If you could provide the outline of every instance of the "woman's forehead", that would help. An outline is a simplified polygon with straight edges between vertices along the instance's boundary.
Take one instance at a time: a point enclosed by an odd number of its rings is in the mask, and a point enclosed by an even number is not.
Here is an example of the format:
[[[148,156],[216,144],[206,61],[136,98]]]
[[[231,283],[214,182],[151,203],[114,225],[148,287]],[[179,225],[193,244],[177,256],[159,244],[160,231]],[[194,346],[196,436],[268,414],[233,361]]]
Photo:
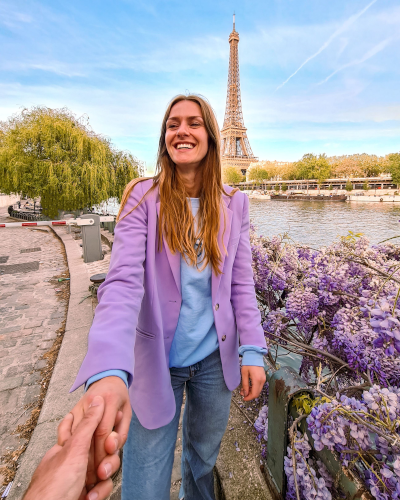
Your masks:
[[[196,102],[184,100],[173,105],[170,112],[168,119],[175,118],[183,118],[181,117],[190,118],[195,117],[202,118],[202,114],[200,106]]]

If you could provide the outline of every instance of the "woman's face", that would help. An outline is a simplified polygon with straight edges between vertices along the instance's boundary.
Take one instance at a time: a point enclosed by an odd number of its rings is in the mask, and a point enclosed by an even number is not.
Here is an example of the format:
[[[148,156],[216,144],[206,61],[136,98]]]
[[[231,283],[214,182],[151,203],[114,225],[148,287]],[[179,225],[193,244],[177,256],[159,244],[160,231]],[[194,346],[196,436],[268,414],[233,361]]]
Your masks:
[[[200,107],[198,104],[192,101],[183,100],[175,104],[171,109],[166,125],[165,143],[169,154],[173,162],[179,167],[183,169],[192,168],[197,168],[207,153],[208,149],[208,134],[206,130]]]

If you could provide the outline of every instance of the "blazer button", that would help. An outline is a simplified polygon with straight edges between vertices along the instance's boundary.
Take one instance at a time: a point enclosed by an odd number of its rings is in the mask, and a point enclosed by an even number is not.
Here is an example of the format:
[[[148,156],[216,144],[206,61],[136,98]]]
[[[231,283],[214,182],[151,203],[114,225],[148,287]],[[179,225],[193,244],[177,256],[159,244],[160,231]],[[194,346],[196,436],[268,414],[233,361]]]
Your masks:
[[[226,339],[226,335],[223,335],[221,339],[223,341],[227,340]]]
[[[219,305],[218,302],[215,306],[215,310],[218,310],[219,309]]]

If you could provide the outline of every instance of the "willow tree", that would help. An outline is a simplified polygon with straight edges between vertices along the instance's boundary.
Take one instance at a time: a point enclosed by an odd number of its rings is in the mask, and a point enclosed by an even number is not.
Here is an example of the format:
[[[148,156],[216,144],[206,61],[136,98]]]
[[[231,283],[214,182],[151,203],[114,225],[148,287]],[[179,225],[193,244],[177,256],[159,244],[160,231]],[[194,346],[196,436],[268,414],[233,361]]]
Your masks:
[[[125,185],[133,178],[138,177],[138,162],[131,154],[117,150],[108,138],[95,134],[91,129],[87,120],[79,119],[67,109],[51,109],[44,107],[36,107],[31,109],[26,109],[4,122],[0,122],[0,192],[7,194],[16,193],[33,198],[40,197],[43,213],[51,217],[56,217],[59,210],[71,211],[96,205],[113,197],[121,199]]]

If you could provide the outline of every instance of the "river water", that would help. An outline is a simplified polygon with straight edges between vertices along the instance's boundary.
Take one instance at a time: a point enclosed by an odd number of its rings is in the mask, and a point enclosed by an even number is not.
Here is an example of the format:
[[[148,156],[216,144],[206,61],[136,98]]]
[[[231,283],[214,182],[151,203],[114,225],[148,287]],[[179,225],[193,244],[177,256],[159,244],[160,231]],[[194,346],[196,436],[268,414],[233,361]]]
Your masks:
[[[264,236],[271,236],[286,233],[295,241],[315,248],[330,244],[340,236],[346,236],[350,230],[356,233],[362,233],[369,238],[371,244],[376,244],[385,239],[400,235],[400,204],[387,202],[378,203],[366,202],[280,201],[250,199],[250,217],[256,227],[257,233]],[[400,238],[392,241],[400,243]]]

